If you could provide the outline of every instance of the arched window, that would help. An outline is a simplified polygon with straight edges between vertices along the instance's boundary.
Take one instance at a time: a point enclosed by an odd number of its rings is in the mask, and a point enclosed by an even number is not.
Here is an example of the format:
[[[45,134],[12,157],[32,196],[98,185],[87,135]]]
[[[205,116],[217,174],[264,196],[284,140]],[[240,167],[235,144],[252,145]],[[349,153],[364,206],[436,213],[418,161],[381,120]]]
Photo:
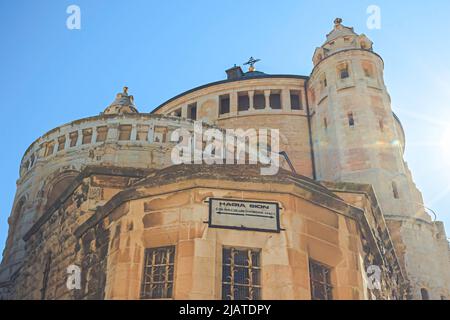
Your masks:
[[[45,210],[51,207],[61,195],[69,186],[73,182],[75,178],[79,173],[76,171],[69,171],[61,174],[50,182],[47,188],[46,197]]]
[[[428,291],[424,288],[421,289],[421,294],[422,300],[429,300],[429,295]]]
[[[394,199],[398,199],[400,198],[398,188],[396,182],[392,182],[392,188]]]

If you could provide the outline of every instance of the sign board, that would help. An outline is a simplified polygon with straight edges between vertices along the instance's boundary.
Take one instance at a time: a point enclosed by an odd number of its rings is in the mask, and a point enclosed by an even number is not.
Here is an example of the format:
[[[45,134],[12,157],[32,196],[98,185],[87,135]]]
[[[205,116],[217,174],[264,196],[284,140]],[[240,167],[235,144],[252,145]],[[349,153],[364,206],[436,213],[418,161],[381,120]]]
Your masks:
[[[213,228],[239,229],[248,230],[270,232],[280,232],[279,203],[239,200],[209,198],[209,226]]]

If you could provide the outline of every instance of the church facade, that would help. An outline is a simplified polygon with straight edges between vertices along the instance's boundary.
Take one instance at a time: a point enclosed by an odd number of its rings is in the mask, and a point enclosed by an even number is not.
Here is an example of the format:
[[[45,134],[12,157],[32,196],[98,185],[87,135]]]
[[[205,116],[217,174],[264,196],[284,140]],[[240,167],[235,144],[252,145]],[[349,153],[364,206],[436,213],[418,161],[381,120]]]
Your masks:
[[[367,300],[450,299],[450,250],[443,224],[430,217],[403,157],[406,139],[400,120],[392,111],[390,98],[383,79],[383,60],[373,49],[373,43],[364,35],[359,35],[336,18],[334,28],[313,55],[313,69],[310,76],[266,74],[255,70],[252,59],[247,73],[237,66],[226,71],[227,79],[195,88],[170,99],[149,113],[139,113],[127,88],[98,116],[77,120],[49,131],[30,145],[22,160],[15,199],[9,221],[9,232],[0,269],[0,297],[4,299],[212,299],[255,300],[266,299]],[[263,164],[173,163],[174,131],[192,132],[200,125],[201,129],[228,130],[277,129],[279,133],[280,169],[273,175],[261,175]]]

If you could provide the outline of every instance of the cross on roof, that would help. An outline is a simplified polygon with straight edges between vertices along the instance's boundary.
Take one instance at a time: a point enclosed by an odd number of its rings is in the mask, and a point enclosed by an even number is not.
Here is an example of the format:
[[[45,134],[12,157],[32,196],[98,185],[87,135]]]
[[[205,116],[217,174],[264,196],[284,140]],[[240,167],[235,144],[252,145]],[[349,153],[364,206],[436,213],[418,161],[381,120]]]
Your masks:
[[[252,57],[250,57],[248,61],[245,63],[243,64],[245,65],[249,65],[249,71],[254,71],[255,69],[254,67],[255,63],[259,62],[260,60],[261,59],[256,59]]]

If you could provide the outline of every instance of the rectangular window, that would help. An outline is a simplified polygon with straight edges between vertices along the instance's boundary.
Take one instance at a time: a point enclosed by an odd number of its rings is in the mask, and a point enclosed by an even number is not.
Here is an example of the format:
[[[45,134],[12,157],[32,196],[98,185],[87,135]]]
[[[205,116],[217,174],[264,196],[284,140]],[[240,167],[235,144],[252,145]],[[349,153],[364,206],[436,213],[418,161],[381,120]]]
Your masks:
[[[101,127],[97,127],[97,133],[96,142],[102,142],[106,141],[108,132],[108,127],[106,126],[99,126]]]
[[[312,260],[310,260],[309,265],[310,280],[311,292],[311,300],[332,300],[332,292],[333,288],[331,284],[331,268],[328,267],[322,264]]]
[[[342,64],[338,66],[338,67],[340,78],[343,79],[349,78],[349,68],[347,64],[345,63]]]
[[[119,140],[122,141],[126,141],[131,139],[131,132],[132,126],[130,125],[120,125],[119,128]]]
[[[300,91],[290,91],[291,109],[294,110],[301,110],[303,109],[302,106],[300,94]]]
[[[92,140],[92,129],[85,129],[81,131],[83,136],[82,139],[82,144],[90,144]]]
[[[219,115],[226,114],[230,112],[230,96],[228,95],[223,95],[219,97]]]
[[[261,265],[260,250],[247,249],[223,248],[222,277],[222,300],[261,300]]]
[[[372,63],[367,61],[365,61],[362,63],[362,67],[364,72],[365,77],[372,78],[373,78],[374,74],[374,67]]]
[[[239,92],[238,97],[238,111],[245,111],[249,110],[250,104],[249,97],[247,92]]]
[[[271,109],[281,109],[281,93],[278,91],[272,91],[270,95],[270,105]]]
[[[324,128],[327,129],[328,127],[328,122],[326,117],[323,118]]]
[[[261,110],[261,109],[265,109],[266,105],[265,104],[265,96],[263,92],[256,92],[254,95],[254,109]]]
[[[187,115],[188,119],[195,120],[197,119],[197,103],[193,103],[189,105],[188,104],[187,111]]]
[[[138,125],[137,130],[137,140],[140,141],[146,141],[148,140],[148,136],[149,126],[147,125]]]
[[[58,139],[58,147],[57,151],[61,151],[64,150],[65,146],[66,138],[65,136],[60,136]]]
[[[352,112],[349,112],[347,116],[348,116],[348,123],[350,127],[353,127],[355,125],[354,116]]]
[[[45,154],[45,157],[52,155],[54,150],[55,144],[53,141],[46,144]]]
[[[78,131],[76,131],[69,134],[70,143],[70,147],[75,147],[77,143],[78,137]]]
[[[143,277],[141,291],[141,299],[157,299],[172,298],[173,292],[174,267],[175,251],[175,246],[170,246],[166,247],[145,249]]]

